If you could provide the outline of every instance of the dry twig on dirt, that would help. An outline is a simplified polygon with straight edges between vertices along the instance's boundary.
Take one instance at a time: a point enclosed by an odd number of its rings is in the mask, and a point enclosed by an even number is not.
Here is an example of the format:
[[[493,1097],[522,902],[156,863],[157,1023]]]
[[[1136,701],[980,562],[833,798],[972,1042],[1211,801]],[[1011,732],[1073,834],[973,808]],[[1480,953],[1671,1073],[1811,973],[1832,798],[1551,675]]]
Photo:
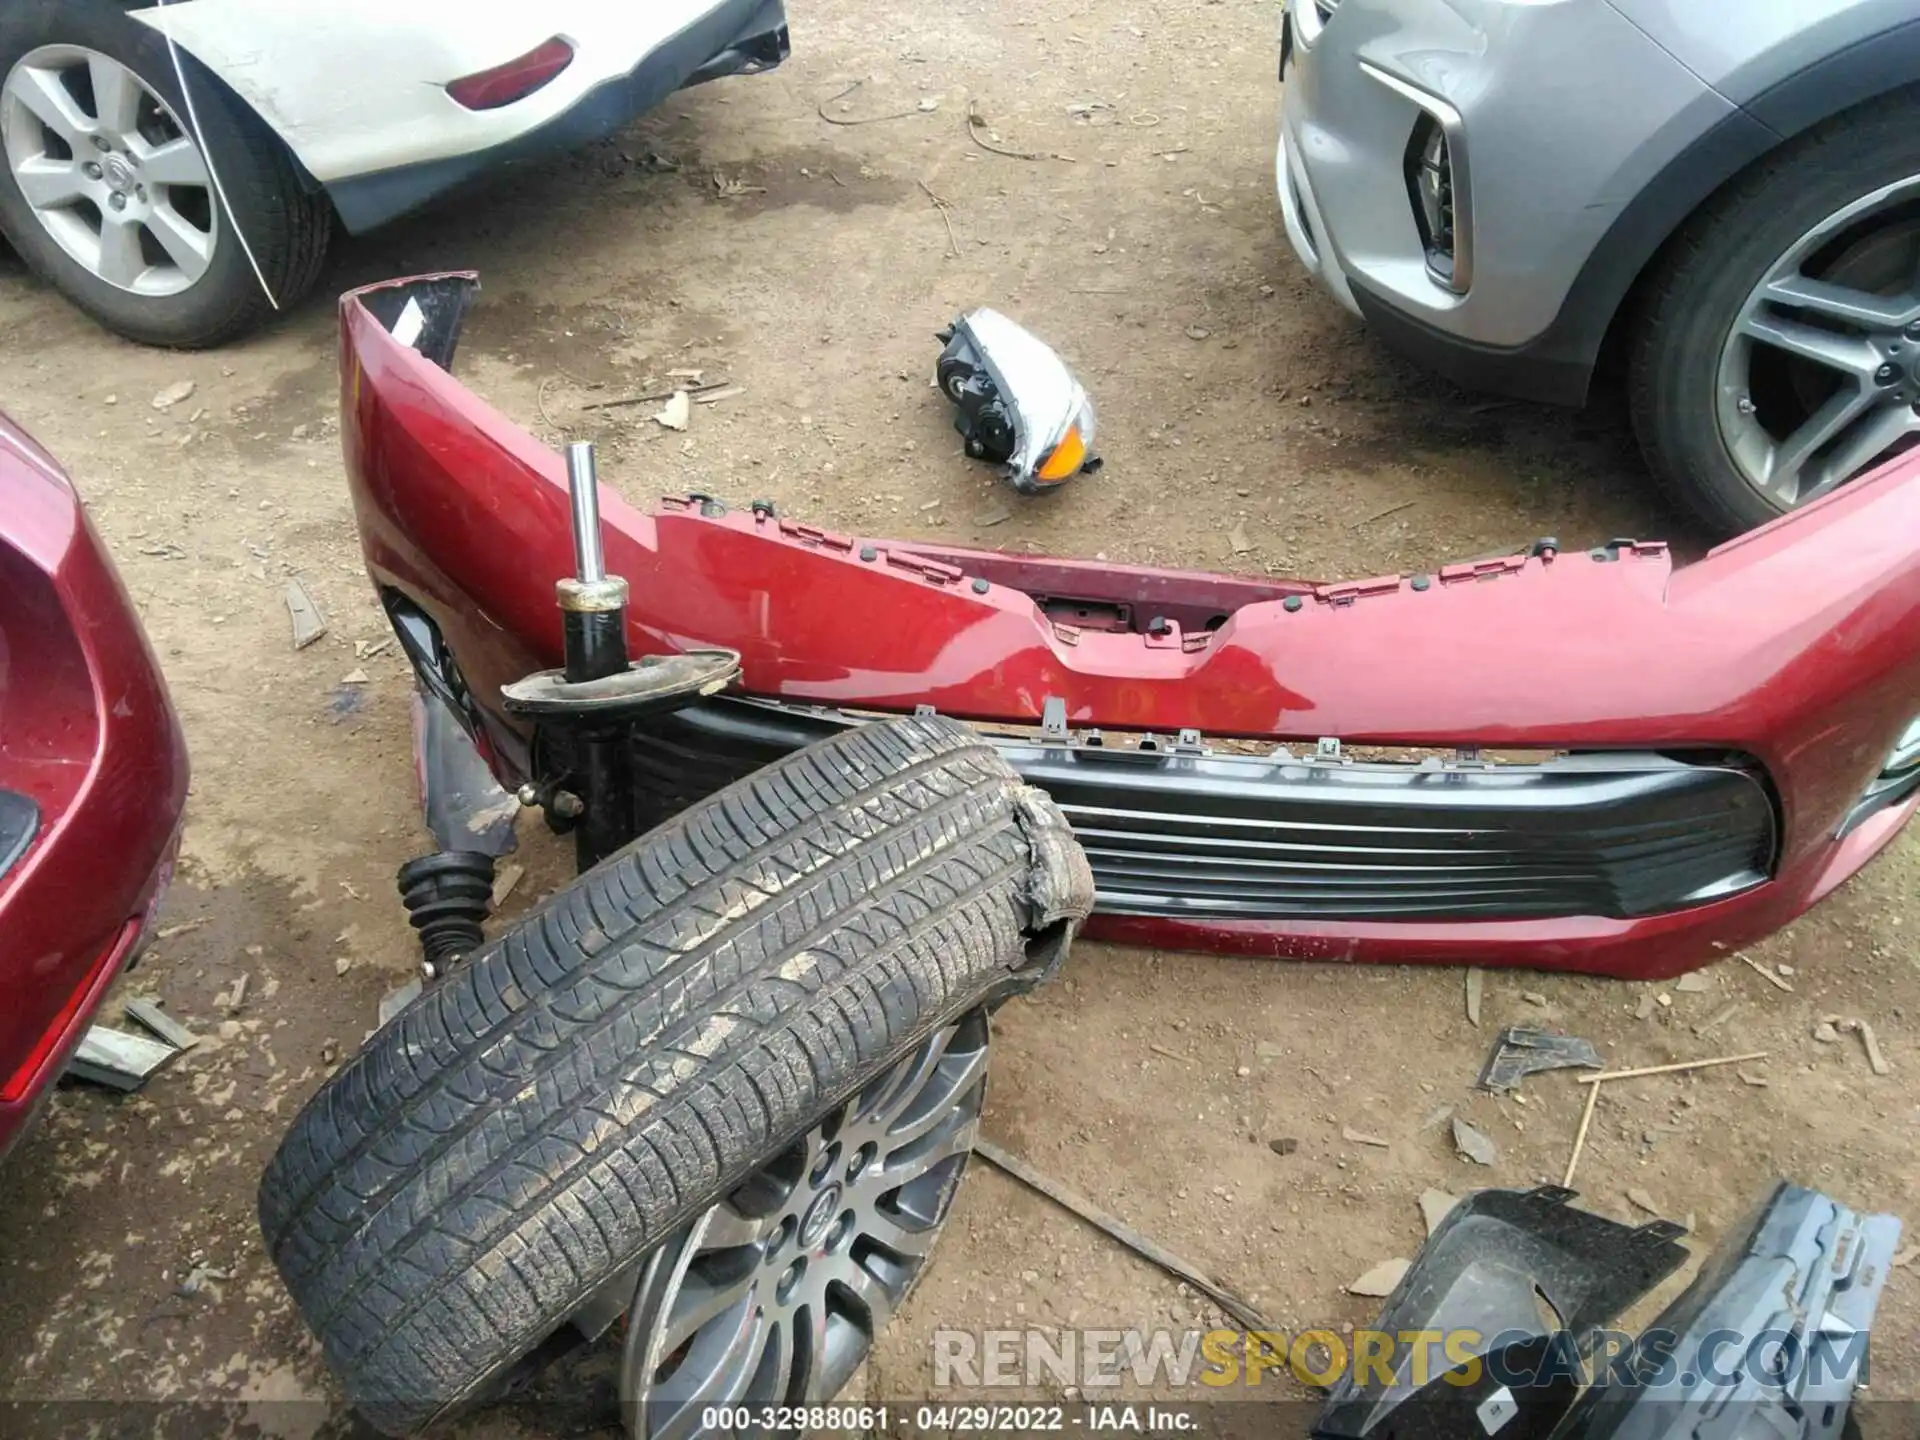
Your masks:
[[[541,417],[549,427],[563,433],[568,431],[570,427],[558,421],[549,413],[546,403],[547,388],[556,381],[558,377],[548,376],[542,380],[536,396],[536,407]]]
[[[948,241],[948,253],[950,258],[958,258],[960,253],[950,217],[951,203],[936,193],[923,181],[917,181],[919,187],[930,199],[938,211],[945,225]]]
[[[860,117],[836,117],[828,114],[825,107],[846,98],[866,83],[863,78],[855,81],[844,90],[820,102],[816,108],[820,118],[830,124],[838,126],[851,127],[908,117],[923,112],[918,107],[884,114]]]
[[[727,379],[701,384],[677,385],[669,389],[586,404],[580,408],[587,410],[600,410],[669,400],[677,391],[684,391],[690,396],[695,396],[707,391],[718,390],[731,384]]]
[[[1009,158],[1031,161],[1058,160],[1074,164],[1074,157],[1056,152],[1019,151],[998,145],[982,132],[990,130],[989,123],[980,111],[978,100],[969,101],[966,117],[966,123],[969,136],[977,146],[991,153]]]

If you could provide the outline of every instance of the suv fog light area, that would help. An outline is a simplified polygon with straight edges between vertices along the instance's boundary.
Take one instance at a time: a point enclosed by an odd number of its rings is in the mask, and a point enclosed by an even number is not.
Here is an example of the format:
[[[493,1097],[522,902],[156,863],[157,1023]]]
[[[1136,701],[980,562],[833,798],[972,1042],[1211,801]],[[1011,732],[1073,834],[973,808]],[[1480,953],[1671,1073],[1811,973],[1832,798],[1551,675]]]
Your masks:
[[[1434,278],[1450,289],[1463,289],[1456,281],[1455,187],[1452,154],[1444,128],[1434,116],[1423,113],[1416,122],[1408,148],[1406,165],[1408,185],[1427,265]]]

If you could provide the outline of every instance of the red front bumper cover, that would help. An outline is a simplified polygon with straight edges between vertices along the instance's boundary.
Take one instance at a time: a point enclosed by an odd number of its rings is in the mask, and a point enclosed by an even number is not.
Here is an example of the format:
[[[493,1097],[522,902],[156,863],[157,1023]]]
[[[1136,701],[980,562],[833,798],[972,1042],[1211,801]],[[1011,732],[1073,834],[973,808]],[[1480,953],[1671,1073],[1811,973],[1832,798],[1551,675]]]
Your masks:
[[[1920,454],[1675,571],[1663,544],[1616,543],[1587,553],[1520,555],[1353,583],[1276,582],[850,538],[700,497],[664,500],[651,516],[604,496],[607,566],[632,581],[631,642],[636,654],[720,644],[743,653],[745,690],[785,708],[745,706],[699,734],[670,735],[662,776],[701,768],[712,733],[753,731],[734,758],[856,711],[929,707],[991,726],[1042,727],[1008,740],[1036,781],[1077,795],[1069,810],[1094,856],[1104,904],[1089,932],[1144,943],[1293,958],[1522,964],[1642,977],[1668,976],[1770,932],[1817,901],[1888,842],[1920,803],[1920,774],[1888,768],[1920,709]],[[525,741],[499,705],[499,686],[561,659],[552,582],[572,569],[565,478],[559,458],[459,385],[448,372],[474,279],[444,275],[369,288],[343,300],[343,440],[368,566],[391,609],[435,630],[469,697],[482,744],[506,784],[517,783]],[[1089,744],[1089,727],[1160,737],[1142,747]],[[1353,759],[1362,746],[1428,751],[1422,762]],[[1308,756],[1249,752],[1248,740],[1305,742]],[[1551,762],[1490,764],[1480,752],[1549,752]]]

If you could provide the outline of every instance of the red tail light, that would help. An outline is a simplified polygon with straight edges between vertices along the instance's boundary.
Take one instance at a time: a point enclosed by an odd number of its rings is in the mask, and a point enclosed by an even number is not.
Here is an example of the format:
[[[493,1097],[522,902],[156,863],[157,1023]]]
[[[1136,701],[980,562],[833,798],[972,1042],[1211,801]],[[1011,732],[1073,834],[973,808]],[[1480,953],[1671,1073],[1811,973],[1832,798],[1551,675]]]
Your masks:
[[[527,97],[548,84],[569,66],[576,53],[569,42],[556,36],[528,53],[499,66],[451,82],[446,87],[449,95],[466,109],[480,111],[504,107]]]

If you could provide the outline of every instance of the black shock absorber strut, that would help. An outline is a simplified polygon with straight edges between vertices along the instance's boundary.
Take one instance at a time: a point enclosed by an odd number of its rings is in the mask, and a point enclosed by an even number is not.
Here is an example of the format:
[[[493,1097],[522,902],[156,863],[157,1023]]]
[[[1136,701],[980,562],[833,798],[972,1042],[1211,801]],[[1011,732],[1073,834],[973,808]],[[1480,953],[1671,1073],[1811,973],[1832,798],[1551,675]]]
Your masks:
[[[740,656],[731,650],[692,650],[673,655],[630,658],[626,625],[628,582],[606,572],[593,446],[588,442],[568,446],[567,461],[576,575],[558,580],[555,590],[563,621],[564,668],[540,672],[502,688],[507,709],[527,717],[561,743],[539,751],[567,756],[567,774],[540,776],[530,793],[546,796],[549,814],[574,829],[577,866],[584,872],[635,837],[637,809],[628,757],[634,721],[644,715],[681,706],[725,688],[739,675]]]
[[[630,662],[626,631],[627,581],[606,573],[599,513],[596,462],[591,442],[570,443],[566,455],[577,575],[557,581],[556,594],[562,611],[566,683],[582,687],[628,673]],[[584,715],[576,728],[580,779],[586,807],[575,830],[577,865],[584,872],[633,836],[633,807],[623,730],[618,715],[602,715],[598,723]]]

